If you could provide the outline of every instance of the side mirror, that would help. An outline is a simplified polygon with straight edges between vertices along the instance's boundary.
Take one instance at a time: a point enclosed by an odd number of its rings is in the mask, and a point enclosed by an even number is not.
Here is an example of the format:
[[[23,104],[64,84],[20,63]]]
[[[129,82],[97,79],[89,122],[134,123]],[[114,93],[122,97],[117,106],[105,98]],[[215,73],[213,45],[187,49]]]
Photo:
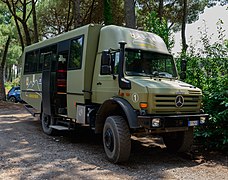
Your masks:
[[[111,66],[109,65],[102,65],[101,68],[101,75],[110,75],[111,73]]]
[[[106,65],[110,65],[111,63],[111,55],[109,51],[110,50],[104,50],[102,53],[101,62],[101,66]]]
[[[180,74],[180,79],[182,80],[186,79],[186,72],[184,71],[183,70]]]
[[[101,75],[110,75],[111,73],[111,55],[109,50],[105,50],[102,52],[101,63]]]
[[[186,79],[186,75],[187,65],[187,60],[186,59],[182,59],[181,62],[181,70],[180,77],[182,80]]]
[[[187,60],[186,59],[182,59],[181,62],[181,71],[186,71],[187,64]]]

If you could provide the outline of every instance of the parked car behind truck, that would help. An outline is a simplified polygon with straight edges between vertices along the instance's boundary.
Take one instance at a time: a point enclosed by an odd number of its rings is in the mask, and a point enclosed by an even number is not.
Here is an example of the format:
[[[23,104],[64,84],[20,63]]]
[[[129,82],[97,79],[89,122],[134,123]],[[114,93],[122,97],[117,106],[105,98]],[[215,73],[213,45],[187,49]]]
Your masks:
[[[65,130],[70,130],[79,124],[93,129],[95,133],[102,133],[104,148],[107,157],[110,161],[115,163],[127,161],[130,155],[131,149],[131,135],[138,133],[143,133],[158,134],[162,136],[165,144],[170,151],[187,151],[193,143],[193,127],[204,124],[208,116],[207,114],[203,114],[201,109],[202,91],[196,87],[178,80],[178,75],[173,57],[168,51],[166,45],[160,37],[152,33],[111,25],[107,26],[93,25],[88,25],[50,39],[26,47],[23,56],[23,66],[21,82],[22,99],[39,112],[44,133],[52,136],[56,131]]]
[[[8,101],[16,103],[18,102],[22,102],[21,98],[20,97],[20,86],[15,86],[11,88],[7,94],[6,98],[7,98]]]

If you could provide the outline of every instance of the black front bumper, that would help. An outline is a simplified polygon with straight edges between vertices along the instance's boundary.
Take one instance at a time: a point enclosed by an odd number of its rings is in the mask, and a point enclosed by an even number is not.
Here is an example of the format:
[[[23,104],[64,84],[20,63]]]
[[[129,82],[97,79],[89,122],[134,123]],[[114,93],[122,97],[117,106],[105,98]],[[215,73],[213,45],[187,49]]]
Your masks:
[[[167,115],[169,116],[163,115],[152,115],[138,116],[138,121],[141,127],[143,127],[147,129],[155,129],[174,128],[183,127],[196,126],[203,125],[207,122],[209,115],[207,114],[196,114],[192,115]],[[153,127],[152,124],[152,120],[156,118],[161,120],[160,121],[159,127]],[[202,119],[205,119],[205,123],[202,123]]]

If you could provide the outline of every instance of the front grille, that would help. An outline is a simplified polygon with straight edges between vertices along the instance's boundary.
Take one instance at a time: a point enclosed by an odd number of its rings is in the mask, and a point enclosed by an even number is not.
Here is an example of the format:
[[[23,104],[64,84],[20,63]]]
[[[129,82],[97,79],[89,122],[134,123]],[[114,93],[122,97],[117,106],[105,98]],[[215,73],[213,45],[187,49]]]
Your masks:
[[[188,90],[189,94],[190,94],[193,95],[191,94],[196,95],[201,95],[201,91],[193,90]]]
[[[200,108],[201,96],[197,95],[192,95],[192,94],[190,95],[181,95],[184,99],[184,103],[182,107],[177,107],[175,101],[177,95],[155,95],[153,99],[153,104],[155,108],[154,107],[154,112],[158,114],[176,114],[180,113],[181,114],[190,113],[194,113],[198,112]]]

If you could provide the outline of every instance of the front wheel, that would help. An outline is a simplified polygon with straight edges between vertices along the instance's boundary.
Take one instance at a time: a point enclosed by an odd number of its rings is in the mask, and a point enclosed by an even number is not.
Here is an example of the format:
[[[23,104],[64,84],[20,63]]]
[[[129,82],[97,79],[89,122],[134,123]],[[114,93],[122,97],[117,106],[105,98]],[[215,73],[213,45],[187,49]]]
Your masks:
[[[120,116],[110,116],[106,119],[105,124],[103,130],[103,143],[105,152],[107,157],[110,162],[117,163],[127,161],[129,158],[131,150],[131,141],[129,128],[125,120]]]
[[[163,137],[164,144],[165,144],[168,150],[168,151],[173,152],[185,152],[190,151],[191,145],[192,147],[194,137],[193,136],[193,127],[191,127],[186,131],[177,132],[173,133],[165,134]]]
[[[49,126],[54,125],[54,118],[49,115],[45,114],[46,113],[41,113],[41,119],[40,117],[41,121],[42,127],[44,133],[48,135],[55,135],[57,132],[58,131],[54,129]]]
[[[9,99],[10,102],[16,103],[17,101],[15,97],[13,96],[12,95]]]

